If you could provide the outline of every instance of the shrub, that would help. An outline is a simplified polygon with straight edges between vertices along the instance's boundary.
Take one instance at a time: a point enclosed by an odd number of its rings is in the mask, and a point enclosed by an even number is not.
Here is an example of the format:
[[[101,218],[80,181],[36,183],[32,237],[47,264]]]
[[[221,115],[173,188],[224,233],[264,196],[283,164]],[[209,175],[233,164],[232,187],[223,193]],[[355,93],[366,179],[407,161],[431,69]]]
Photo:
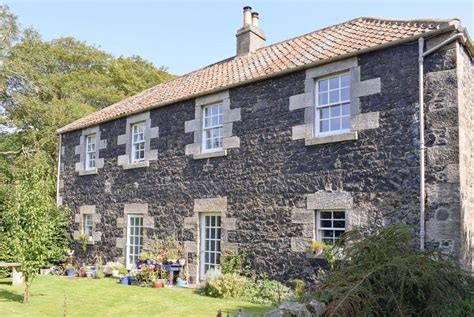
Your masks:
[[[278,281],[269,279],[265,274],[263,278],[256,281],[253,286],[253,296],[249,300],[254,303],[265,304],[278,304],[288,299],[293,295],[290,289]]]
[[[326,312],[330,315],[371,316],[458,316],[469,315],[473,313],[468,306],[474,290],[474,280],[467,272],[462,271],[456,261],[438,253],[430,252],[422,253],[413,247],[413,236],[410,228],[405,225],[396,225],[364,238],[356,231],[346,233],[342,241],[345,245],[343,259],[336,262],[333,270],[322,275],[320,296],[330,299]]]
[[[253,291],[253,285],[252,280],[244,276],[242,276],[236,273],[230,273],[226,274],[223,274],[214,279],[207,283],[206,292],[208,296],[223,298],[246,299],[251,298],[253,294],[249,294],[249,291]]]
[[[250,269],[248,265],[246,265],[247,252],[244,251],[243,253],[239,255],[233,252],[229,251],[222,254],[220,258],[220,267],[223,274],[236,273],[241,275],[250,276]]]

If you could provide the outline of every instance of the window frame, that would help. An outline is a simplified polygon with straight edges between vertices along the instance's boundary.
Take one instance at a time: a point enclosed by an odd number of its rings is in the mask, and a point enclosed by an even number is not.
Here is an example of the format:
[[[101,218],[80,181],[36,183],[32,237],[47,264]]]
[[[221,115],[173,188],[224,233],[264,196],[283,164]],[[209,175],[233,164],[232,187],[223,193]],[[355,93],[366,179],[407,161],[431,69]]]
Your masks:
[[[130,213],[127,216],[127,221],[126,254],[125,252],[126,260],[126,268],[131,269],[135,265],[142,250],[144,245],[145,233],[144,219],[144,215],[140,214]],[[138,225],[136,222],[132,227],[131,219],[133,218],[135,222],[138,220]],[[138,234],[132,233],[132,228],[138,230]],[[137,237],[139,242],[140,244],[135,243]],[[131,244],[131,238],[133,237],[134,242]],[[136,253],[135,248],[138,248],[138,253]],[[132,253],[131,250],[132,249],[134,250]]]
[[[223,138],[224,112],[224,103],[221,101],[219,101],[214,103],[205,105],[202,106],[202,128],[201,132],[202,144],[202,153],[206,153],[219,151],[223,150],[222,142],[224,137]],[[206,130],[212,130],[214,129],[220,129],[220,147],[212,148],[207,148],[206,143],[207,145]],[[206,116],[206,110],[213,107],[220,107],[221,111],[217,116],[221,116],[223,121],[219,124],[206,127],[206,118],[211,119],[215,115]],[[210,139],[213,140],[212,136]]]
[[[343,71],[318,78],[315,81],[315,92],[314,97],[315,107],[314,105],[315,112],[314,116],[315,120],[314,125],[314,133],[315,137],[322,137],[347,133],[351,131],[351,127],[344,129],[334,130],[332,131],[320,132],[320,126],[321,122],[320,113],[320,109],[328,107],[337,106],[337,105],[341,106],[341,113],[342,111],[342,104],[349,104],[349,126],[351,122],[351,111],[350,107],[351,103],[351,88],[352,84],[350,75],[350,71]],[[339,87],[338,90],[340,95],[341,88],[345,88],[349,87],[349,96],[348,100],[341,101],[330,103],[328,97],[328,103],[323,105],[319,105],[319,82],[325,80],[329,80],[333,78],[339,78],[345,75],[349,75],[349,86]],[[341,114],[338,118],[346,117],[348,116]],[[332,117],[330,115],[328,121],[330,121]],[[330,90],[328,86],[328,93]]]
[[[97,151],[97,133],[90,133],[92,134],[85,135],[85,151],[84,168],[87,172],[88,171],[96,169]],[[89,143],[90,139],[93,135],[94,137],[94,141],[93,143]],[[93,145],[93,149],[91,152],[89,149],[89,145]],[[93,159],[90,158],[90,155],[93,156]],[[93,166],[92,167],[91,162],[93,162]]]
[[[92,214],[83,214],[82,217],[82,233],[85,235],[92,237],[93,231],[93,223]]]
[[[130,161],[132,163],[137,163],[144,162],[145,160],[146,138],[146,121],[142,121],[131,124],[131,147],[130,156],[131,154]],[[139,127],[137,126],[143,126],[143,138],[138,141],[135,141],[135,134],[139,135],[141,133],[135,133],[135,127]],[[143,152],[143,158],[139,158],[137,160],[134,155],[138,152]],[[138,145],[143,144],[143,148],[136,148],[136,146],[140,146]]]
[[[316,239],[314,240],[320,241],[325,243],[327,243],[323,241],[322,232],[326,230],[329,231],[342,231],[342,235],[343,234],[347,231],[347,214],[346,210],[340,209],[333,209],[329,210],[316,210],[316,218],[315,231]],[[332,221],[337,220],[341,221],[343,219],[334,218],[334,213],[337,212],[343,212],[344,214],[344,228],[342,228],[334,227],[333,222],[331,227],[321,227],[321,213],[324,212],[331,212],[331,219],[323,218],[323,220],[330,220]],[[339,238],[335,238],[335,234],[332,239],[333,241],[333,245],[336,243]]]

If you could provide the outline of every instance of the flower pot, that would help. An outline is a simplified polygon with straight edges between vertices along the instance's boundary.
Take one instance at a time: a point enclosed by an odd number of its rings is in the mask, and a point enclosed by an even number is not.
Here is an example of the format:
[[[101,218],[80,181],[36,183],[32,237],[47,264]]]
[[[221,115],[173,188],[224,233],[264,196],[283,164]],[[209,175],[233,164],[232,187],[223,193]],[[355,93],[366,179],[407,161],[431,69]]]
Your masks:
[[[75,270],[73,269],[69,269],[65,271],[67,272],[66,273],[68,277],[74,277]]]
[[[178,262],[180,266],[184,266],[186,262],[186,260],[182,258],[183,259],[179,259]]]
[[[155,282],[154,284],[154,288],[162,288],[164,287],[163,282],[159,281],[160,282]]]
[[[181,287],[185,287],[187,285],[186,281],[182,280],[178,280],[177,282],[176,280],[176,285]]]
[[[120,280],[120,284],[125,285],[130,285],[130,279],[127,275],[126,277],[122,277]]]

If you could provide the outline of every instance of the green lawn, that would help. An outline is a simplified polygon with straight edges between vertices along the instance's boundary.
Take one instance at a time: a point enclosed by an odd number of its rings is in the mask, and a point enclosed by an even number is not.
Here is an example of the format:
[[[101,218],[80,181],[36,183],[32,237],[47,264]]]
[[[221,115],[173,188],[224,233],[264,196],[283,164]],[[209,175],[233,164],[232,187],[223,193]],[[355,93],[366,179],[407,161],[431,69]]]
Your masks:
[[[39,276],[33,283],[30,302],[26,304],[22,303],[23,288],[13,287],[10,279],[0,279],[0,316],[46,316],[50,317],[57,316],[215,316],[218,310],[225,312],[235,312],[241,310],[259,316],[272,307],[231,300],[219,299],[198,295],[191,289],[175,287],[171,288],[157,289],[119,285],[116,280],[110,279],[93,280],[89,279],[68,279],[67,277]]]

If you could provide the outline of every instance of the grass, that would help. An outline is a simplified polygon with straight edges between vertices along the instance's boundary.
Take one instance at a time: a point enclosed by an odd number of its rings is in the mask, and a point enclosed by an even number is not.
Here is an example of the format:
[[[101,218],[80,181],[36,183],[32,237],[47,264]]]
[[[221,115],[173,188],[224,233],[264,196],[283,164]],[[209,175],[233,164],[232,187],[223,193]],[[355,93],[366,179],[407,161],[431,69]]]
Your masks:
[[[240,310],[258,316],[272,307],[233,300],[225,300],[198,295],[191,289],[177,287],[158,289],[119,285],[116,280],[110,279],[93,280],[89,279],[70,279],[66,277],[40,276],[34,280],[31,292],[31,298],[29,303],[23,304],[23,288],[11,286],[11,279],[0,279],[0,316],[46,316],[50,317],[57,316],[216,316],[217,310],[222,310],[223,316],[227,316],[227,312],[234,313]]]

